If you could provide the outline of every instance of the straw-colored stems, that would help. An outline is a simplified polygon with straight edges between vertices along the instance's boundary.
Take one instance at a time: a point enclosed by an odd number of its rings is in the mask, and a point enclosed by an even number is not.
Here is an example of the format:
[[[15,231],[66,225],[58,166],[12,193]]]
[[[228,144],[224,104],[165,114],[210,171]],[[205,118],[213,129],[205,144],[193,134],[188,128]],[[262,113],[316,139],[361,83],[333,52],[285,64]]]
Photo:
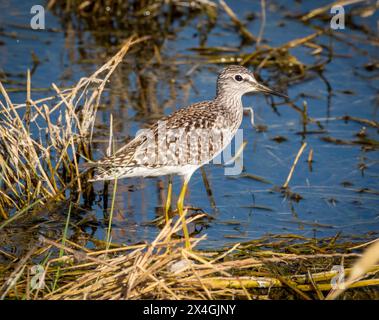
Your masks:
[[[110,246],[111,238],[111,234],[113,215],[115,205],[115,201],[117,188],[117,178],[115,178],[114,183],[112,200],[110,212],[109,217],[108,227],[107,231],[106,242],[106,249],[108,250]]]
[[[293,164],[291,168],[288,176],[285,182],[282,187],[283,189],[287,188],[290,181],[294,172],[296,166],[300,157],[308,143],[304,142],[298,152],[296,156]]]
[[[351,270],[350,274],[343,287],[341,287],[330,292],[326,299],[330,300],[335,299],[348,288],[352,287],[356,284],[358,280],[365,276],[365,274],[374,268],[376,263],[379,261],[379,240],[370,245],[366,250],[362,256],[353,266]],[[377,282],[379,285],[379,279],[372,279],[374,280],[378,280]]]
[[[252,35],[239,19],[233,11],[226,3],[224,0],[219,0],[219,2],[221,6],[234,24],[241,34],[243,38],[249,41],[254,42],[256,41],[256,37]]]
[[[62,244],[64,247],[67,237],[69,224],[70,220],[72,205],[71,201],[70,203],[69,208],[67,215],[65,226],[62,238]],[[58,266],[52,289],[54,291],[58,281],[60,273],[60,266]],[[59,258],[61,258],[63,256],[64,252],[63,248],[61,248],[59,254]]]

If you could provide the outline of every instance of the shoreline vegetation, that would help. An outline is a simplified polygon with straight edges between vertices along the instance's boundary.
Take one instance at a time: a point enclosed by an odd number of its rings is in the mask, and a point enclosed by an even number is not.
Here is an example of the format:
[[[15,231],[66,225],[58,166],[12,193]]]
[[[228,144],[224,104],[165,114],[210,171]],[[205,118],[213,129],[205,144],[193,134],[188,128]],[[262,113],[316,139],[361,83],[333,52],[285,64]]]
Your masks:
[[[306,238],[292,234],[274,235],[216,250],[196,250],[196,245],[205,240],[206,235],[191,239],[195,251],[186,250],[177,234],[181,227],[179,218],[164,226],[151,243],[122,246],[112,243],[110,238],[111,218],[106,241],[99,241],[96,248],[91,249],[67,238],[69,226],[77,227],[82,222],[74,220],[75,211],[81,198],[91,198],[94,189],[87,181],[92,172],[81,173],[80,160],[92,158],[91,142],[96,115],[105,88],[115,70],[134,46],[152,41],[150,35],[130,36],[111,59],[90,76],[82,78],[74,87],[63,90],[53,83],[54,95],[37,100],[31,98],[32,83],[30,70],[26,73],[26,103],[14,104],[7,90],[0,80],[0,163],[1,167],[0,208],[0,233],[7,234],[32,213],[36,216],[46,208],[57,203],[64,203],[66,214],[65,226],[61,234],[50,236],[47,232],[31,240],[22,257],[17,257],[0,248],[0,253],[8,263],[0,263],[0,299],[253,299],[379,299],[379,239],[361,237],[354,241],[339,236],[322,239]],[[286,85],[317,75],[321,75],[333,52],[326,46],[318,46],[313,40],[328,31],[315,27],[315,32],[300,39],[295,39],[277,48],[262,43],[263,24],[258,36],[252,35],[224,1],[220,1],[219,10],[224,10],[243,40],[261,44],[254,53],[246,54],[229,54],[225,48],[197,48],[202,63],[239,63],[260,69],[273,68],[288,75]],[[325,51],[326,60],[309,65],[302,64],[289,50],[299,46],[314,48],[313,55]],[[289,184],[299,158],[306,147],[305,142],[300,148],[284,184],[275,189],[286,197],[296,199],[301,196],[291,192]],[[288,105],[298,113],[306,130],[307,124],[314,123],[323,131],[322,121],[309,117],[306,105],[300,106],[291,100]],[[215,4],[207,0],[197,1],[196,10],[204,10],[209,17],[209,25],[215,22]],[[92,2],[67,1],[66,12],[75,11],[88,18],[86,11]],[[353,121],[378,129],[379,125],[375,120],[347,116],[336,120]],[[321,16],[329,10],[329,5],[297,18],[306,21]],[[370,150],[378,149],[377,141],[360,138],[354,142]],[[187,223],[194,223],[205,216],[201,214],[187,216]],[[153,43],[154,58],[159,62],[160,58],[158,43]],[[346,287],[337,289],[332,288],[342,280],[344,274]],[[59,5],[52,0],[48,6],[53,9]],[[152,6],[150,11],[152,16],[159,6]],[[308,157],[308,164],[312,163],[312,149]],[[103,15],[101,7],[91,8]],[[331,143],[344,143],[329,137]],[[374,41],[369,34],[368,41]],[[346,41],[340,37],[337,41]]]
[[[318,240],[305,238],[294,235],[277,235],[242,243],[216,251],[196,250],[196,246],[199,242],[204,241],[206,237],[192,238],[192,245],[195,249],[190,251],[183,247],[183,241],[174,238],[181,227],[181,220],[173,224],[166,225],[152,243],[123,246],[114,245],[108,249],[98,250],[91,250],[68,240],[57,242],[41,236],[24,257],[11,268],[0,266],[0,299],[47,299],[51,300],[70,299],[220,299],[305,299],[334,299],[340,296],[344,299],[378,299],[379,271],[378,258],[379,240],[354,243],[337,237]],[[53,249],[60,251],[59,257],[41,260],[41,273],[37,274],[34,266],[28,262],[29,258],[37,259]],[[197,216],[186,220],[189,223],[201,217]]]

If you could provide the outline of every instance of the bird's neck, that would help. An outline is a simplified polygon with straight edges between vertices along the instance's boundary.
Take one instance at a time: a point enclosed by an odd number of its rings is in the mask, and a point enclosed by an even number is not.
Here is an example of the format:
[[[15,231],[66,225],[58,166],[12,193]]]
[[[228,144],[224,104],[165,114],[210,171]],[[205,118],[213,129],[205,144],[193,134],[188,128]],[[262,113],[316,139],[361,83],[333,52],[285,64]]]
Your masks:
[[[239,93],[229,92],[225,93],[223,94],[218,94],[215,99],[216,104],[222,113],[230,122],[230,126],[233,132],[238,129],[242,121],[243,115],[242,95]]]
[[[236,92],[229,90],[230,91],[225,91],[217,92],[217,95],[215,99],[216,103],[223,108],[235,113],[242,112],[243,108],[242,101],[242,96],[240,92]]]

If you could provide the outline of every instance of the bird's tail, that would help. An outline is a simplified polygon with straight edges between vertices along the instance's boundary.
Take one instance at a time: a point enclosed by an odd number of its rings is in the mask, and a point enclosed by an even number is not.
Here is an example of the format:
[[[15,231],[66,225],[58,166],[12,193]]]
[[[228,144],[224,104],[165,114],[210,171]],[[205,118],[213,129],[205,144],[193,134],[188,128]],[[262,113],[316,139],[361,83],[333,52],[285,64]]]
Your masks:
[[[113,180],[114,178],[113,176],[108,174],[108,170],[109,168],[103,166],[101,163],[92,161],[88,161],[79,165],[79,169],[81,173],[86,173],[92,169],[96,170],[94,172],[94,176],[86,181],[91,182],[102,180]]]
[[[81,163],[78,165],[79,171],[80,173],[84,173],[91,169],[97,167],[96,162],[83,162],[85,163]]]

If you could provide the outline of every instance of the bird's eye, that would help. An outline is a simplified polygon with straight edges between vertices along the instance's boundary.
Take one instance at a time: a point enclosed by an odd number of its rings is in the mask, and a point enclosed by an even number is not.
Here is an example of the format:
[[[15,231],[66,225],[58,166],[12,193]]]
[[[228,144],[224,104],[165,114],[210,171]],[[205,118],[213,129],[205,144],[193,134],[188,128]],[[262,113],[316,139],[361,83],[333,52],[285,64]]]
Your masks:
[[[240,82],[240,81],[244,80],[243,79],[241,75],[236,75],[235,78],[235,80]]]

